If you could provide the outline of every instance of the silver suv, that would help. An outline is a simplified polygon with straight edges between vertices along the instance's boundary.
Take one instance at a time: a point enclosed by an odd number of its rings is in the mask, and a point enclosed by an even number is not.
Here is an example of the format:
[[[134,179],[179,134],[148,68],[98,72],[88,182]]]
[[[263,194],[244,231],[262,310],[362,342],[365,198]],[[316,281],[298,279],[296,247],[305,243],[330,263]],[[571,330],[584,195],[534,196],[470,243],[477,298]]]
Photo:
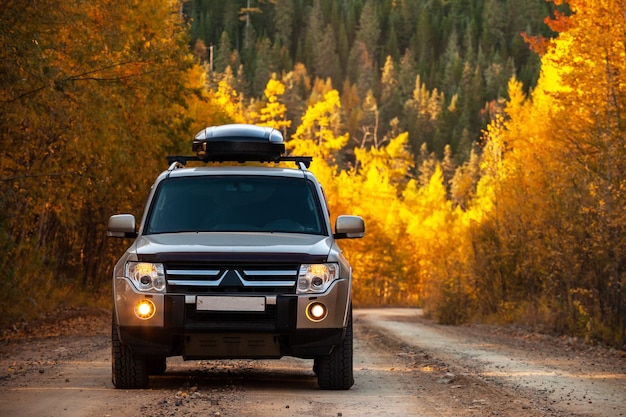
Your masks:
[[[151,189],[139,229],[132,214],[113,215],[108,222],[108,236],[135,239],[115,266],[113,275],[112,378],[116,388],[146,388],[150,376],[165,373],[167,356],[182,356],[185,360],[208,359],[277,359],[285,355],[311,359],[321,389],[349,389],[353,384],[353,363],[351,288],[351,268],[335,240],[342,238],[361,238],[364,234],[364,222],[359,216],[337,216],[333,233],[322,187],[307,169],[311,157],[285,157],[282,134],[274,129],[249,125],[226,125],[203,129],[193,141],[195,156],[169,157],[170,168],[159,175]],[[219,164],[186,168],[187,162],[245,161],[277,162],[287,160],[296,163],[296,169],[265,165]]]

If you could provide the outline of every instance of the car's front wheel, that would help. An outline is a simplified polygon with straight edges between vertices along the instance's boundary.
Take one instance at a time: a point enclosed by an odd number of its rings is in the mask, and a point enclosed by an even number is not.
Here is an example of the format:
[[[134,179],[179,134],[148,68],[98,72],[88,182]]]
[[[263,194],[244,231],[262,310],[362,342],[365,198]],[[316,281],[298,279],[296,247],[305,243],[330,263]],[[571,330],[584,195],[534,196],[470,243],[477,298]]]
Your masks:
[[[314,370],[318,378],[318,384],[321,389],[334,390],[346,390],[352,387],[354,383],[353,370],[353,337],[352,310],[350,308],[347,328],[343,342],[338,346],[328,355],[320,356],[315,359]]]
[[[122,389],[142,389],[148,387],[148,367],[146,357],[141,355],[135,354],[129,346],[122,343],[119,337],[118,329],[115,323],[115,319],[113,319],[112,330],[112,381],[115,388]]]

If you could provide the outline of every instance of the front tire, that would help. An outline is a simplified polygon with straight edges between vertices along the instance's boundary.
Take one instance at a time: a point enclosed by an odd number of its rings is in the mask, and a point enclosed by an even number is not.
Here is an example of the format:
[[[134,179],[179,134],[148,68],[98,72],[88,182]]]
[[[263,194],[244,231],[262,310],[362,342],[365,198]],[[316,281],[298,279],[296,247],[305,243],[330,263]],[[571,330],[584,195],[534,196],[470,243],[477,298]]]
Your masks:
[[[352,311],[350,307],[348,322],[344,339],[340,345],[333,349],[329,355],[320,356],[315,359],[314,370],[318,377],[318,384],[321,389],[330,390],[346,390],[351,388],[354,383],[353,370],[353,336]]]
[[[118,329],[113,318],[112,329],[112,382],[116,389],[143,389],[148,387],[148,369],[146,357],[138,354],[135,354],[129,346],[122,343],[119,337]]]

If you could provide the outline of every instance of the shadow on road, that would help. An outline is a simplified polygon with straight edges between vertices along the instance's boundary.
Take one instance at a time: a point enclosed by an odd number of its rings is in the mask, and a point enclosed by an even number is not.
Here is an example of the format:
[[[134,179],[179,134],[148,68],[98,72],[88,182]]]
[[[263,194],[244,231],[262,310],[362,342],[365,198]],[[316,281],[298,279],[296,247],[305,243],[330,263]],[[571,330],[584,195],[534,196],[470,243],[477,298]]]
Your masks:
[[[247,363],[243,365],[226,363],[214,364],[210,362],[191,366],[186,363],[179,365],[168,365],[168,370],[162,375],[150,377],[150,388],[156,390],[169,390],[184,387],[194,387],[206,389],[217,389],[221,390],[227,387],[237,387],[237,389],[252,390],[258,389],[282,391],[286,389],[307,391],[313,389],[318,390],[317,379],[313,371],[297,365],[289,364],[290,357],[279,361],[254,361],[253,366]]]

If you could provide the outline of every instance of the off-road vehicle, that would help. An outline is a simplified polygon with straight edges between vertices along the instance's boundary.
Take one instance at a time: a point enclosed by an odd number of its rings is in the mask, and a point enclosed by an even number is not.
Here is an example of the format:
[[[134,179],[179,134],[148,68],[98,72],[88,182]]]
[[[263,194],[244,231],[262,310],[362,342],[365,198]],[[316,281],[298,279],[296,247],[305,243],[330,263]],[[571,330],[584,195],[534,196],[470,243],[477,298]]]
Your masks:
[[[284,156],[285,145],[281,133],[273,128],[246,125],[225,125],[206,128],[196,135],[192,145],[195,155],[168,157],[169,168],[158,176],[150,191],[139,228],[132,214],[113,215],[108,222],[108,236],[135,239],[113,268],[112,379],[116,388],[146,388],[150,376],[165,373],[169,356],[182,356],[184,360],[231,359],[277,359],[285,355],[313,360],[313,368],[322,389],[349,389],[353,384],[353,360],[351,285],[351,268],[335,240],[342,238],[358,238],[364,236],[364,222],[360,216],[337,216],[333,232],[322,187],[308,168],[312,158]],[[296,168],[282,167],[281,161],[295,164]]]

